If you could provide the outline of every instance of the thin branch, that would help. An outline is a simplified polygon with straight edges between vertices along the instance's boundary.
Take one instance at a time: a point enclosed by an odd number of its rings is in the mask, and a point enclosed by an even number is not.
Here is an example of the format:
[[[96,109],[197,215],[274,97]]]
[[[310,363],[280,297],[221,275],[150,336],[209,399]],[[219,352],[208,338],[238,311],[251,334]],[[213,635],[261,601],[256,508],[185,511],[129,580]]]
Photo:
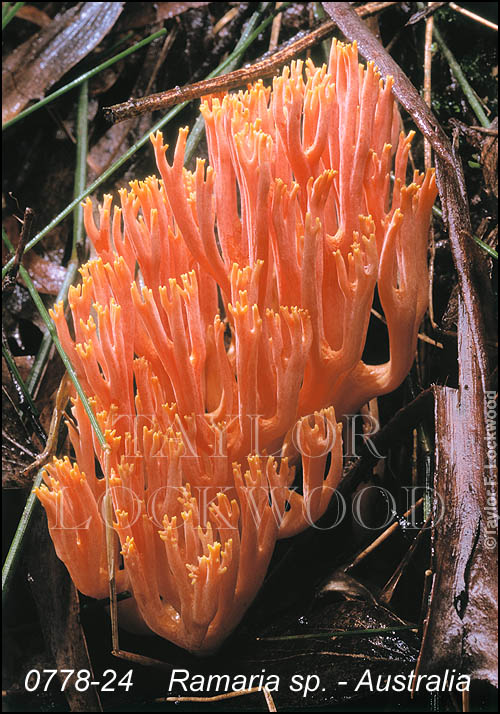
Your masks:
[[[428,611],[429,601],[432,586],[433,574],[432,569],[427,569],[424,574],[424,583],[421,602],[421,605],[418,623],[419,634],[421,638],[422,636],[425,618]]]
[[[354,559],[345,569],[345,572],[355,567],[371,553],[379,547],[384,542],[396,531],[401,527],[401,522],[398,520],[392,524],[379,536],[359,553]],[[425,498],[421,497],[404,513],[401,519],[406,519],[418,508],[423,504]]]
[[[116,123],[141,114],[158,110],[165,110],[181,102],[194,100],[208,94],[226,91],[244,86],[259,78],[273,76],[281,66],[313,45],[331,35],[335,29],[335,23],[327,21],[314,30],[282,48],[269,57],[249,66],[228,73],[219,78],[214,77],[182,87],[178,87],[141,98],[132,98],[124,102],[104,108],[106,118],[110,121]],[[394,4],[394,2],[370,3],[369,9],[363,6],[355,10],[362,16],[374,13]],[[282,12],[290,3],[281,3],[276,12]],[[265,22],[274,20],[272,15]],[[261,33],[261,29],[255,32]]]
[[[444,345],[425,334],[426,333],[419,332],[417,335],[418,339],[440,349],[444,349]],[[373,308],[372,307],[371,313],[385,325],[387,325],[387,322],[383,315]]]
[[[249,66],[228,73],[222,76],[208,79],[188,85],[161,92],[137,99],[132,98],[125,102],[104,108],[106,118],[115,123],[149,112],[160,110],[165,110],[183,101],[191,101],[208,94],[226,91],[244,86],[254,81],[258,78],[273,76],[280,67],[317,42],[332,34],[335,28],[335,24],[331,22],[326,22],[317,29],[279,50],[270,57]]]
[[[30,237],[34,216],[34,212],[32,208],[28,207],[25,209],[20,236],[9,273],[5,276],[2,282],[2,289],[5,295],[12,292],[15,286],[23,254]]]
[[[487,127],[480,126],[474,125],[472,125],[468,128],[475,131],[483,133],[488,135],[497,137],[498,135],[498,128],[494,128],[493,126]]]
[[[431,107],[431,91],[432,87],[431,78],[432,56],[432,43],[434,20],[433,14],[426,19],[425,34],[424,67],[424,77],[423,98],[428,107]],[[432,148],[428,139],[424,139],[424,162],[426,170],[432,166]],[[432,6],[431,2],[428,6]]]
[[[417,23],[424,19],[431,17],[438,9],[446,5],[446,2],[433,2],[426,5],[422,3],[419,4],[419,10],[415,13],[411,15],[405,26],[409,26]]]
[[[453,2],[449,2],[449,6],[454,10],[471,19],[472,19],[485,26],[498,32],[498,25],[467,9],[460,6]]]
[[[269,44],[269,52],[273,52],[277,49],[279,36],[280,32],[281,26],[282,13],[278,13],[274,19],[272,25],[271,34]],[[276,2],[276,9],[279,9],[281,2]]]
[[[269,690],[266,686],[263,687],[257,687],[241,691],[229,692],[211,697],[171,697],[159,698],[154,701],[158,703],[169,702],[199,702],[208,703],[222,701],[240,696],[244,696],[256,693],[263,693],[268,707],[268,711],[273,712],[277,712],[273,699]]]
[[[237,17],[240,11],[239,7],[235,6],[228,10],[216,23],[213,27],[211,33],[214,37],[221,32],[222,29],[228,24],[236,17]]]
[[[427,517],[425,522],[417,534],[414,540],[397,567],[395,571],[383,588],[379,599],[382,604],[388,606],[394,594],[396,588],[406,567],[414,555],[424,533],[428,530],[431,520],[432,513],[427,516]]]
[[[55,406],[53,411],[48,435],[45,440],[45,447],[41,453],[36,457],[32,463],[22,470],[21,475],[26,476],[34,471],[38,471],[45,466],[52,456],[56,453],[60,427],[64,414],[66,406],[70,396],[70,383],[68,375],[65,372],[58,389]]]
[[[347,637],[366,637],[376,635],[389,635],[399,631],[404,631],[417,632],[416,628],[412,625],[400,625],[392,627],[376,628],[366,628],[355,630],[334,630],[327,632],[308,633],[297,635],[291,635],[268,637],[257,637],[257,641],[289,641],[311,639],[333,639]]]

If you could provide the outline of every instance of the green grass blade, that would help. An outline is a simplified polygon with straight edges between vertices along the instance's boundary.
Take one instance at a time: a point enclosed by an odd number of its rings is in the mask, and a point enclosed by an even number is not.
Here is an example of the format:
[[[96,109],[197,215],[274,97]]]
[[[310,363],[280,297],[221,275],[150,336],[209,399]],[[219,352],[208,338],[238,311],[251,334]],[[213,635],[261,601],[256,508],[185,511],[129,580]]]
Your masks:
[[[10,586],[22,549],[24,541],[32,515],[38,503],[38,499],[34,493],[34,489],[40,486],[42,482],[43,469],[39,469],[33,483],[33,488],[29,495],[5,560],[2,569],[2,603],[4,603],[9,591]]]
[[[20,8],[24,6],[26,2],[16,2],[12,8],[5,9],[5,13],[2,11],[2,32],[4,29],[15,16]],[[10,3],[7,4],[10,6]]]

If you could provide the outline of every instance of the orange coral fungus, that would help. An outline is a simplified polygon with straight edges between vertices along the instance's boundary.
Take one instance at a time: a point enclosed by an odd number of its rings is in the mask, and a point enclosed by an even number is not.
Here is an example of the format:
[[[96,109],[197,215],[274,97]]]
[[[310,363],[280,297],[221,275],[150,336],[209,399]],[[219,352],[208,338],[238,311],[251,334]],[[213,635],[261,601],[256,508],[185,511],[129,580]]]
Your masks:
[[[115,529],[124,559],[117,586],[132,591],[139,619],[152,631],[193,652],[212,652],[237,625],[262,583],[277,539],[294,535],[323,515],[342,473],[341,429],[335,418],[398,386],[411,366],[427,294],[426,237],[436,191],[433,171],[415,175],[406,186],[407,161],[412,135],[399,134],[399,116],[391,94],[392,79],[382,82],[373,64],[359,66],[356,47],[334,42],[328,68],[297,61],[275,78],[272,90],[259,81],[246,91],[202,101],[209,151],[209,166],[199,159],[193,173],[183,168],[187,129],[181,130],[171,165],[160,132],[152,138],[161,180],[151,177],[120,191],[121,206],[111,214],[111,196],[105,196],[97,227],[89,199],[85,205],[85,225],[98,257],[82,267],[82,284],[69,290],[73,338],[59,303],[52,313],[62,343],[95,410],[109,446],[106,460],[78,397],[73,400],[74,424],[68,425],[77,463],[57,460],[47,467],[45,485],[38,490],[58,554],[81,592],[99,599],[107,595],[108,578],[102,501],[105,487],[97,462],[108,471]],[[388,326],[390,360],[372,367],[361,360],[376,285]],[[302,459],[301,489],[295,484],[294,464]]]

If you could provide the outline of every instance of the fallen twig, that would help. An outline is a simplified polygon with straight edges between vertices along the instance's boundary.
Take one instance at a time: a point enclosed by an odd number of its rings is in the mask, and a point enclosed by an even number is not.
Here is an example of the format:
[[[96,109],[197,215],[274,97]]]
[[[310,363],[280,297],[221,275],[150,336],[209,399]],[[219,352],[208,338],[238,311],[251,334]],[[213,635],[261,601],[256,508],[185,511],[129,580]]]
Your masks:
[[[161,109],[166,110],[179,103],[196,99],[208,94],[226,91],[244,86],[258,79],[274,75],[279,68],[304,51],[332,34],[336,27],[335,22],[327,21],[307,34],[286,45],[272,55],[252,65],[228,73],[222,76],[200,81],[183,87],[178,87],[141,98],[132,98],[124,102],[104,108],[106,118],[111,122],[116,123],[141,114]],[[378,12],[396,3],[392,2],[374,2],[356,9],[360,15],[364,16]]]

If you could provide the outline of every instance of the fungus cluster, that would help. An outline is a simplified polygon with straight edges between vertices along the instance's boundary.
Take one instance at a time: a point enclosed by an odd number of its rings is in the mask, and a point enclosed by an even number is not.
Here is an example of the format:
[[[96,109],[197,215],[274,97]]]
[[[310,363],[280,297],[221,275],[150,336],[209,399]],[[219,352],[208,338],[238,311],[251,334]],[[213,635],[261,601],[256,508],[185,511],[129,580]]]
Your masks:
[[[204,98],[201,106],[208,141],[209,165],[199,159],[193,173],[183,168],[187,129],[181,129],[171,165],[160,133],[151,137],[161,178],[150,177],[120,191],[120,208],[106,195],[96,226],[90,200],[85,203],[85,227],[98,257],[81,267],[82,283],[70,289],[71,333],[60,303],[51,312],[61,340],[105,434],[108,448],[101,449],[80,400],[75,396],[68,428],[76,460],[55,460],[46,467],[45,484],[36,492],[46,511],[55,548],[80,592],[99,599],[109,594],[103,502],[106,472],[113,506],[113,525],[123,566],[117,570],[117,588],[132,591],[138,622],[179,646],[201,654],[215,650],[237,625],[263,582],[276,540],[299,532],[323,515],[342,472],[341,426],[335,419],[399,385],[413,362],[419,324],[427,307],[426,250],[430,212],[436,193],[433,171],[415,173],[407,186],[407,161],[412,135],[399,134],[400,118],[391,93],[392,78],[382,81],[373,64],[359,65],[356,46],[333,43],[328,67],[294,61],[267,89],[261,81],[238,93]],[[388,327],[390,358],[384,365],[364,364],[362,356],[376,286]],[[302,477],[298,485],[294,474],[299,463]]]

